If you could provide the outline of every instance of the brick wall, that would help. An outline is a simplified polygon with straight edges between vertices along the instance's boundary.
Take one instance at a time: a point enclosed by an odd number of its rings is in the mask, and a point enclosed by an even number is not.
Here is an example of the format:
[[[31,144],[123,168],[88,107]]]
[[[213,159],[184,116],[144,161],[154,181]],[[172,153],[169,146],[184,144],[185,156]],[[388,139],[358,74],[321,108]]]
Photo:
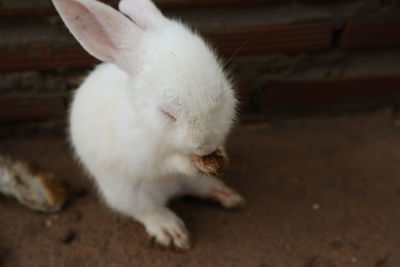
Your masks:
[[[326,0],[161,0],[156,2],[167,15],[181,18],[198,29],[214,45],[221,56],[229,62],[229,68],[234,72],[242,104],[242,114],[261,115],[273,110],[329,109],[339,103],[350,103],[355,104],[396,102],[400,93],[400,5],[397,1],[383,0],[336,1]],[[84,52],[67,31],[52,7],[50,0],[0,0],[0,122],[45,120],[63,117],[68,107],[70,93],[80,82],[87,72],[97,61]],[[117,1],[105,1],[115,6]]]

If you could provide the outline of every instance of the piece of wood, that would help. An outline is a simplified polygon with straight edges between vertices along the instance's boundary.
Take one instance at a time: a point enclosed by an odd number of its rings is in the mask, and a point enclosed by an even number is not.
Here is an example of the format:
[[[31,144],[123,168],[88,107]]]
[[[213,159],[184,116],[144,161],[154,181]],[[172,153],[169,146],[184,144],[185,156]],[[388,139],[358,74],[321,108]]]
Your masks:
[[[227,168],[229,161],[229,160],[224,148],[221,148],[208,155],[200,157],[201,156],[193,156],[192,160],[197,168],[203,173],[212,175],[217,176],[221,175],[223,171]]]

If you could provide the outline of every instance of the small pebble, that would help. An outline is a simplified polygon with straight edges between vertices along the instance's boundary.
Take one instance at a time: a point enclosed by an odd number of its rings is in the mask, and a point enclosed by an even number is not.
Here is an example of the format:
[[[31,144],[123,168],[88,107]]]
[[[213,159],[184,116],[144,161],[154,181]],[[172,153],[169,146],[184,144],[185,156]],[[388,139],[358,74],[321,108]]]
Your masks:
[[[45,222],[45,226],[47,227],[51,227],[53,223],[51,219],[47,219]]]
[[[352,262],[350,263],[354,263],[358,262],[358,259],[356,257],[352,257],[350,261]]]

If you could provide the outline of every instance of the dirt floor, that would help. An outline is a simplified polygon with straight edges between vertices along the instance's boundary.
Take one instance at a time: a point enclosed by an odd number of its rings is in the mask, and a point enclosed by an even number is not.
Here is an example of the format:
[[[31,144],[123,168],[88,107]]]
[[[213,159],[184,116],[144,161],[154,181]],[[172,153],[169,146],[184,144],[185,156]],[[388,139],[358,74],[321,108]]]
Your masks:
[[[56,136],[40,135],[3,138],[0,142],[0,152],[28,159],[34,159],[66,181],[78,192],[63,211],[56,215],[47,215],[28,210],[11,199],[0,197],[0,265],[8,267],[117,266],[196,266],[313,267],[354,266],[391,267],[400,266],[400,130],[389,108],[377,111],[344,115],[331,118],[308,118],[279,120],[271,124],[254,124],[238,127],[231,136],[228,148],[232,159],[231,167],[224,176],[225,180],[247,198],[248,206],[240,211],[228,211],[213,203],[187,198],[174,200],[171,207],[183,218],[192,234],[194,247],[186,253],[176,253],[152,248],[142,226],[132,220],[109,211],[100,200],[93,186],[73,159],[64,139]]]

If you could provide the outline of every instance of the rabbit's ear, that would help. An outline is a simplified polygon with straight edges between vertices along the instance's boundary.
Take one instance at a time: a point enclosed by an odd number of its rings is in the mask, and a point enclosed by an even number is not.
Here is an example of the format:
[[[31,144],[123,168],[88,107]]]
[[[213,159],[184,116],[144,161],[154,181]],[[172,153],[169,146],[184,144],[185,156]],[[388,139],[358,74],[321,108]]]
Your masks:
[[[153,28],[165,21],[165,18],[159,10],[154,4],[151,0],[121,0],[119,4],[119,10],[123,13],[130,17],[140,28],[144,29]]]
[[[55,6],[70,31],[88,53],[102,61],[116,64],[123,70],[130,73],[134,71],[134,63],[138,49],[137,48],[143,33],[135,24],[122,14],[110,7],[100,2],[93,0],[52,0]]]

